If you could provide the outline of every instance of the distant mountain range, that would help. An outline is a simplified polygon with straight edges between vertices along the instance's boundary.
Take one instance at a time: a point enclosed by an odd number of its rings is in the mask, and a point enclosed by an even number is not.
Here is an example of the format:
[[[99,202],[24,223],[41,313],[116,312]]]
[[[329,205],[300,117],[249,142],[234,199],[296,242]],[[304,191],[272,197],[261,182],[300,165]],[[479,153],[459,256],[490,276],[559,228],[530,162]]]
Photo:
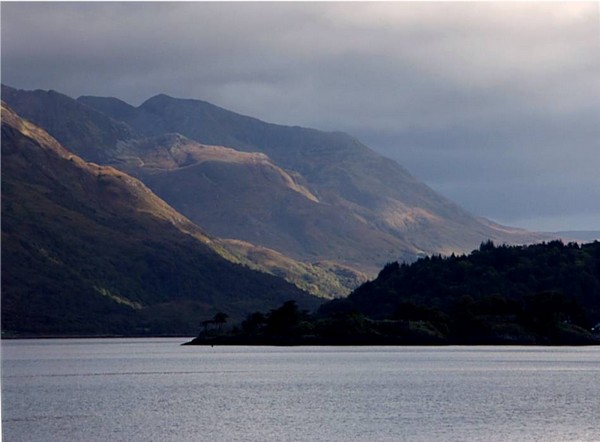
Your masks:
[[[574,240],[585,242],[600,241],[600,231],[587,230],[589,231],[568,231],[548,232],[548,236],[549,235],[569,241]]]
[[[3,107],[3,172],[2,176],[3,218],[3,326],[28,315],[25,299],[36,295],[41,303],[45,288],[52,287],[56,303],[63,292],[55,272],[71,275],[63,280],[107,310],[120,325],[101,325],[108,330],[183,330],[174,326],[186,304],[195,305],[183,321],[191,328],[192,318],[222,310],[239,317],[255,308],[276,305],[285,295],[311,306],[315,302],[305,291],[328,298],[346,295],[388,262],[399,260],[409,262],[424,255],[466,253],[488,239],[498,243],[532,243],[550,236],[502,226],[474,216],[434,192],[393,161],[381,156],[347,134],[270,124],[199,101],[157,95],[136,108],[115,98],[85,97],[74,99],[54,91],[22,91],[2,85],[2,99],[15,112]],[[93,320],[76,316],[77,304],[70,304],[76,325],[64,328],[74,332]],[[210,262],[210,277],[194,273],[201,258]],[[53,323],[41,313],[28,323]]]

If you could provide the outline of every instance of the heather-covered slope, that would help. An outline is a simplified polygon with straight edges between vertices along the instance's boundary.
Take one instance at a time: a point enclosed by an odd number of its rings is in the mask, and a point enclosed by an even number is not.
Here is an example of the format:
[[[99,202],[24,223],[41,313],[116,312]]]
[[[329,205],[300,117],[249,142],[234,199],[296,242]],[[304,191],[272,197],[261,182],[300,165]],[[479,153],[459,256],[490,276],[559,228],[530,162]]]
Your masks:
[[[44,131],[21,119],[3,104],[2,109],[2,327],[4,332],[23,334],[136,334],[196,333],[200,321],[221,310],[235,318],[257,309],[277,305],[287,299],[296,299],[308,308],[316,306],[319,301],[280,279],[226,261],[213,249],[217,246],[193,224],[166,204],[139,181],[115,169],[88,163],[68,151]]]

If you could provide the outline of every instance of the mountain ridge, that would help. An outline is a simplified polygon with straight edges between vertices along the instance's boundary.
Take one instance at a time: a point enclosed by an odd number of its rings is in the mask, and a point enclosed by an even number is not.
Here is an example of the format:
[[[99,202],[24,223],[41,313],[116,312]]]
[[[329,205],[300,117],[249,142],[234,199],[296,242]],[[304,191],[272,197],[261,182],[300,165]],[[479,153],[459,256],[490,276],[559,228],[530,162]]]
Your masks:
[[[179,99],[160,94],[145,101],[139,108],[145,113],[160,117],[168,129],[200,142],[225,145],[243,150],[263,151],[284,168],[298,172],[312,185],[311,190],[323,202],[352,209],[360,217],[377,219],[377,227],[400,235],[432,225],[428,233],[433,239],[428,247],[414,247],[411,253],[417,255],[422,253],[467,251],[477,246],[482,239],[489,237],[499,242],[511,235],[526,236],[526,231],[513,229],[509,232],[492,222],[481,223],[455,204],[437,194],[427,186],[408,174],[402,166],[377,154],[349,135],[337,132],[326,132],[294,126],[276,125],[229,111],[201,100]],[[475,232],[476,239],[471,240],[468,247],[459,247],[452,239],[466,225]],[[454,227],[438,235],[436,221],[449,217],[456,220]],[[434,250],[433,242],[448,243],[445,249]],[[83,101],[93,107],[94,99],[89,97]],[[319,162],[310,161],[313,154],[321,157]],[[209,119],[203,116],[212,111]]]
[[[132,132],[130,127],[89,106],[77,102],[71,98],[54,90],[48,91],[39,90],[25,92],[2,84],[1,91],[2,100],[10,106],[16,113],[43,128],[67,148],[88,161],[100,163],[109,161],[110,151],[118,140],[131,138],[135,136]]]
[[[424,255],[462,253],[472,250],[485,240],[491,239],[498,243],[523,243],[539,241],[547,236],[481,221],[416,179],[397,163],[378,154],[347,134],[290,126],[276,125],[238,114],[200,100],[173,98],[163,94],[152,97],[136,108],[118,99],[83,96],[75,102],[104,114],[113,121],[119,120],[130,128],[131,137],[119,141],[120,145],[137,143],[139,139],[176,133],[200,144],[226,147],[249,153],[259,152],[267,155],[271,161],[314,196],[318,204],[294,203],[277,197],[276,185],[271,189],[264,187],[263,199],[256,198],[249,203],[255,214],[236,209],[234,203],[224,207],[223,219],[238,220],[239,230],[228,232],[212,230],[208,227],[206,203],[215,199],[215,193],[201,192],[185,201],[177,201],[167,194],[182,196],[177,189],[191,179],[188,170],[174,170],[160,191],[150,175],[137,175],[178,210],[214,235],[251,242],[306,261],[333,260],[371,274],[387,262],[400,259],[410,261]],[[236,184],[230,177],[250,173],[246,168],[233,173],[232,164],[212,163],[210,172],[218,189],[235,188]],[[112,147],[109,163],[121,168]],[[281,203],[272,207],[262,201],[272,199]],[[195,218],[194,213],[202,213],[205,218]],[[175,179],[175,174],[181,174],[182,179]],[[205,173],[199,170],[196,179]]]

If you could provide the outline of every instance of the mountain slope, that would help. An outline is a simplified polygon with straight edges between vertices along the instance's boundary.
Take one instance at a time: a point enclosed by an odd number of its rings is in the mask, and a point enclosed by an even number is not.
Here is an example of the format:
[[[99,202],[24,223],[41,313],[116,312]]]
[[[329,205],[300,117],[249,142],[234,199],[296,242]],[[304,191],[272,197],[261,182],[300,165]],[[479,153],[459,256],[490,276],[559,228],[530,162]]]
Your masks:
[[[268,250],[268,246],[294,243],[295,247],[286,247],[286,253],[298,257],[303,255],[303,244],[283,231],[276,230],[272,224],[262,222],[250,213],[244,213],[234,203],[242,198],[248,207],[251,200],[255,211],[265,211],[270,202],[283,195],[292,194],[292,199],[317,199],[297,179],[270,162],[263,154],[252,154],[214,146],[202,146],[173,133],[146,139],[135,139],[135,130],[86,105],[53,91],[28,91],[18,90],[2,85],[2,92],[11,105],[21,109],[35,122],[72,147],[71,151],[82,156],[86,160],[112,165],[143,180],[162,197],[171,199],[170,204],[200,225],[214,237],[235,238],[244,242],[244,247],[239,247],[240,242],[213,240],[212,245],[229,260],[245,265],[257,270],[281,276],[315,295],[328,298],[346,295],[367,278],[362,272],[332,263],[302,263],[273,250]],[[188,190],[182,193],[168,186],[174,176],[194,176],[215,162],[225,169],[221,175],[225,182],[213,180],[205,189],[193,188],[198,179],[178,184]],[[110,109],[118,119],[139,111],[118,99],[106,98],[97,101],[111,105]],[[262,185],[243,186],[233,190],[233,194],[227,190],[227,181],[238,183],[248,182],[253,175],[262,178]],[[254,219],[259,225],[252,230],[241,227]],[[263,245],[254,250],[249,241],[258,240]],[[199,169],[189,170],[190,163],[204,163]],[[354,274],[349,278],[346,271],[350,271]],[[260,186],[263,191],[254,193]],[[215,187],[221,187],[221,191],[215,191]]]
[[[200,100],[180,99],[159,95],[148,100],[137,108],[129,107],[126,115],[118,115],[140,134],[152,135],[162,131],[176,132],[201,143],[227,146],[244,151],[265,152],[279,167],[295,172],[304,178],[309,188],[322,204],[349,211],[371,229],[394,236],[390,243],[397,256],[406,258],[420,254],[462,252],[472,249],[487,238],[502,242],[526,242],[543,238],[517,229],[508,231],[491,223],[483,223],[453,203],[445,199],[417,180],[395,162],[381,156],[348,135],[341,133],[331,133],[310,129],[277,125],[234,113]],[[93,97],[81,97],[79,101],[114,116],[115,101],[109,106],[105,100]],[[375,257],[367,253],[363,262],[374,262]],[[395,255],[386,253],[386,258],[391,259]]]
[[[344,265],[362,269],[368,261],[384,260],[386,256],[382,251],[395,247],[400,250],[404,245],[392,235],[377,229],[360,219],[349,209],[321,203],[301,178],[293,175],[275,165],[265,154],[240,152],[229,148],[203,145],[179,135],[172,134],[119,143],[117,167],[140,178],[156,193],[178,210],[215,236],[250,242],[280,251],[291,257],[311,262],[335,260]]]
[[[280,279],[228,262],[215,252],[210,239],[188,220],[176,212],[139,181],[112,168],[88,163],[68,151],[44,131],[22,119],[2,104],[2,331],[30,334],[140,334],[195,333],[199,322],[219,310],[225,311],[234,318],[258,309],[276,305],[287,299],[297,299],[307,307],[314,307],[319,301]]]
[[[119,142],[114,159],[119,168],[141,179],[158,195],[179,211],[218,237],[227,239],[215,241],[230,253],[233,259],[253,268],[280,276],[313,294],[328,298],[346,295],[366,279],[366,275],[340,262],[314,261],[315,257],[333,254],[336,235],[346,234],[342,221],[330,227],[329,239],[319,242],[322,248],[317,252],[307,249],[314,241],[298,241],[297,234],[290,234],[290,225],[308,225],[308,216],[291,223],[289,218],[278,215],[296,209],[309,215],[319,200],[301,182],[271,162],[265,154],[242,152],[223,147],[202,145],[177,134],[168,134],[143,139]],[[339,218],[337,213],[331,213],[321,218],[327,220]],[[268,247],[282,248],[282,244],[289,257]],[[379,244],[365,244],[362,250],[368,250],[369,246],[384,246],[383,242]],[[307,262],[296,261],[301,258],[314,260]],[[311,232],[305,231],[302,236],[307,237]],[[253,246],[255,242],[266,246]]]
[[[489,238],[499,243],[524,243],[538,241],[548,237],[516,229],[507,228],[474,217],[455,204],[445,199],[417,180],[396,163],[379,155],[348,135],[303,128],[275,125],[234,113],[202,101],[178,99],[159,94],[136,108],[115,98],[81,97],[76,101],[87,110],[93,108],[111,121],[119,121],[129,127],[130,137],[123,137],[107,150],[111,156],[105,162],[136,175],[178,210],[200,225],[210,234],[253,243],[309,263],[331,261],[371,274],[387,262],[397,260],[411,261],[420,256],[438,253],[446,254],[467,252]],[[193,140],[209,152],[207,145],[235,148],[239,154],[225,154],[223,148],[212,149],[222,157],[200,160],[188,152],[167,168],[155,165],[180,148],[181,142],[190,146]],[[242,151],[250,155],[246,158],[257,158],[257,153],[268,155],[266,161],[240,161]],[[175,134],[187,138],[172,143]]]

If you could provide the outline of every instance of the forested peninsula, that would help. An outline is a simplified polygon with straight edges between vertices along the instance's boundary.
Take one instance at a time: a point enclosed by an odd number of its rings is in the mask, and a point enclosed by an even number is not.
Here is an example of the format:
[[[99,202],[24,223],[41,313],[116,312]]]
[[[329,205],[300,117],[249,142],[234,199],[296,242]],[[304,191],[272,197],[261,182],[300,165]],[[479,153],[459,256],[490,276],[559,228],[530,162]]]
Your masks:
[[[226,315],[205,322],[199,336],[188,344],[203,345],[503,345],[600,345],[600,241],[582,245],[557,241],[527,246],[497,246],[489,240],[469,255],[443,257],[435,256],[423,258],[411,264],[389,263],[382,269],[377,278],[362,285],[346,298],[335,299],[323,305],[315,312],[302,311],[293,300],[272,311],[251,313],[241,324],[227,326]]]

